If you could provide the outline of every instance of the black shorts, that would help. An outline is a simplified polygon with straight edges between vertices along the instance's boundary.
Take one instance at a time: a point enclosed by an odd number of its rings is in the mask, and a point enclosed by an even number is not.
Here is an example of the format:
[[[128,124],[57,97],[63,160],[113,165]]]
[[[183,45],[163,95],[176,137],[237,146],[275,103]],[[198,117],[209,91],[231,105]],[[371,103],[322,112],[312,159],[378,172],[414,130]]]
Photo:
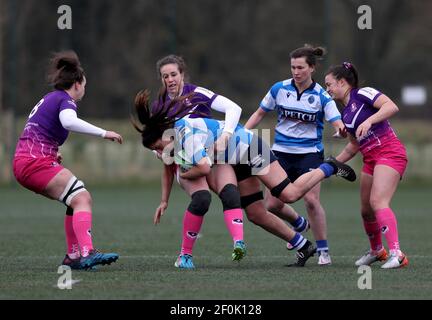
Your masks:
[[[286,153],[277,151],[274,152],[280,164],[283,168],[291,181],[295,181],[301,175],[308,172],[312,169],[316,169],[323,163],[324,157],[324,153],[323,151],[315,153],[297,154]]]
[[[240,164],[232,165],[238,182],[246,179],[256,174],[271,164],[273,162],[278,160],[270,148],[267,143],[263,141],[260,137],[254,135],[252,139],[251,145],[249,146],[247,154],[245,158],[243,158]]]

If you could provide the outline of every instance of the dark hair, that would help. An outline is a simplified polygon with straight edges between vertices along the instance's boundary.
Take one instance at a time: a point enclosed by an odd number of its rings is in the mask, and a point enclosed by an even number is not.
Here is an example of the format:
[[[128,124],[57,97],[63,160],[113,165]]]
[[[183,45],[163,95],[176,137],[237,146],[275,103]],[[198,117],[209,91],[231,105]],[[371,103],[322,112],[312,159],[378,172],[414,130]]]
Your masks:
[[[296,58],[305,57],[307,62],[309,66],[315,66],[317,63],[317,57],[321,58],[326,52],[325,48],[321,47],[314,47],[308,44],[305,44],[304,47],[298,48],[291,52],[290,55],[291,58]]]
[[[54,53],[51,59],[48,74],[48,81],[55,89],[60,90],[67,90],[71,88],[73,84],[77,82],[81,83],[84,79],[85,75],[83,68],[81,66],[79,59],[77,55],[74,51],[64,51],[60,52]]]
[[[138,92],[135,98],[134,102],[136,117],[131,114],[131,121],[136,130],[141,133],[143,146],[148,148],[160,138],[161,138],[165,130],[173,127],[174,123],[177,119],[177,116],[184,111],[184,104],[186,99],[190,99],[193,93],[173,99],[169,103],[162,106],[157,112],[153,113],[150,107],[150,91],[146,89]],[[169,112],[176,103],[180,103],[180,106],[175,113],[168,115]],[[195,114],[196,112],[192,111],[187,114]],[[140,124],[137,123],[136,118],[137,117]]]
[[[166,56],[157,61],[156,65],[157,73],[159,78],[161,77],[161,73],[160,70],[164,65],[171,64],[177,64],[179,69],[180,73],[186,74],[187,68],[186,64],[183,58],[179,56],[171,54],[171,55]]]
[[[357,71],[353,64],[349,62],[344,62],[340,65],[335,65],[330,67],[326,74],[326,75],[331,74],[338,80],[342,79],[342,78],[346,80],[349,85],[354,88],[358,88],[359,84],[358,72]]]

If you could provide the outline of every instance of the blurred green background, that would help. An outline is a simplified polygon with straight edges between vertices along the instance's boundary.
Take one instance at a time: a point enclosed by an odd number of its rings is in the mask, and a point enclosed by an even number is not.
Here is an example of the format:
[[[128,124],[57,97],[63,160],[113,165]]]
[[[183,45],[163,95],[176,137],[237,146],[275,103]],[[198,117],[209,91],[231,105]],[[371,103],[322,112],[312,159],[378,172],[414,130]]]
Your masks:
[[[362,84],[375,87],[387,94],[399,105],[401,111],[391,120],[398,133],[407,146],[410,160],[407,178],[432,179],[432,139],[430,134],[432,81],[431,39],[432,21],[430,17],[432,2],[427,0],[392,0],[370,1],[346,0],[311,0],[301,1],[279,0],[135,0],[122,1],[108,0],[19,0],[0,0],[0,184],[12,184],[10,161],[25,119],[32,108],[49,89],[45,80],[46,68],[51,52],[70,48],[77,52],[86,71],[88,79],[86,96],[79,106],[79,116],[96,124],[121,133],[126,137],[125,145],[118,146],[92,138],[72,134],[62,150],[66,165],[88,182],[104,183],[108,181],[131,180],[144,181],[158,176],[160,166],[151,155],[140,147],[139,138],[129,125],[129,115],[135,93],[146,86],[156,92],[160,84],[155,67],[156,60],[172,52],[185,57],[190,81],[230,98],[243,108],[243,124],[250,116],[273,83],[290,77],[290,51],[307,43],[324,46],[329,51],[318,67],[314,79],[322,84],[325,71],[330,65],[349,60],[358,67]],[[402,92],[407,85],[421,89],[426,98],[419,104],[411,104],[403,99]],[[57,12],[61,5],[70,5],[72,16],[72,29],[59,30],[58,21],[63,14]],[[358,11],[361,4],[371,7],[371,29],[359,29],[358,23],[362,16]],[[327,153],[335,153],[342,148],[342,142],[326,139]],[[270,119],[260,127],[273,129],[275,122]],[[361,161],[357,158],[354,167]]]

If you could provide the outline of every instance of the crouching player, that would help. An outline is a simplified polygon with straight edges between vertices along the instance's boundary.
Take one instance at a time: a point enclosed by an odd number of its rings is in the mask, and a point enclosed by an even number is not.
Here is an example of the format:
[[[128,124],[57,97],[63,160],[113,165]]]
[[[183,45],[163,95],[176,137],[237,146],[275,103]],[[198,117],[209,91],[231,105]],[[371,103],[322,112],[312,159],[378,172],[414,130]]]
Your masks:
[[[56,53],[51,61],[49,79],[55,90],[44,96],[31,111],[27,122],[18,142],[13,162],[13,171],[18,182],[26,188],[50,199],[61,201],[67,206],[64,226],[66,235],[67,253],[62,263],[74,269],[88,269],[100,264],[109,264],[116,261],[119,256],[114,253],[101,253],[94,248],[91,235],[92,217],[92,199],[83,182],[74,176],[72,172],[61,165],[58,156],[58,148],[66,141],[69,131],[96,136],[122,143],[122,136],[112,131],[107,131],[92,125],[78,118],[76,102],[82,99],[85,93],[86,78],[77,56],[73,51]]]

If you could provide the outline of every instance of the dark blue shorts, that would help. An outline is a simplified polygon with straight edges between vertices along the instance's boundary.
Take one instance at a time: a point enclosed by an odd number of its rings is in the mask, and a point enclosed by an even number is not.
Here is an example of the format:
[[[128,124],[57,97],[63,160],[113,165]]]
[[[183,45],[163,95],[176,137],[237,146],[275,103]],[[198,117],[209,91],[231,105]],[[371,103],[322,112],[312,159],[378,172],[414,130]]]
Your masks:
[[[278,160],[280,164],[286,172],[288,176],[291,181],[295,181],[301,175],[308,172],[312,169],[318,168],[323,162],[324,158],[324,152],[301,154],[293,154],[276,151],[273,151]]]

